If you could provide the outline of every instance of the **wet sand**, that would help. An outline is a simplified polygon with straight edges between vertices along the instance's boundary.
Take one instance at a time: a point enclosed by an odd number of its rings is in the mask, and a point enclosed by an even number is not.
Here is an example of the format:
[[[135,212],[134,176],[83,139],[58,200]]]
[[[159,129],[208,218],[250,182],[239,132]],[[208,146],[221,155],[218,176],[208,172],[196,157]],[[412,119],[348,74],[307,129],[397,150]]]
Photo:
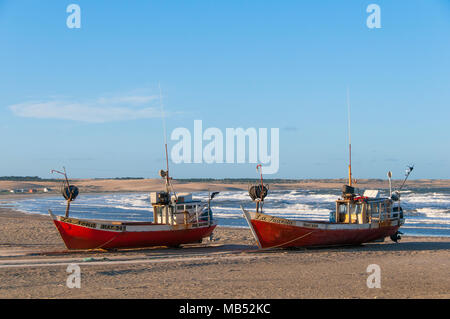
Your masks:
[[[68,253],[57,231],[49,217],[19,213],[7,208],[0,208],[0,298],[450,298],[450,238],[404,237],[399,245],[390,241],[342,248],[258,251],[248,229],[217,228],[213,241],[194,245],[187,245],[179,249],[155,248],[105,252],[96,251]],[[65,283],[68,277],[67,266],[74,262],[81,267],[81,288],[68,288]],[[381,270],[381,288],[368,288],[366,282],[369,275],[366,271],[369,264],[378,264]]]

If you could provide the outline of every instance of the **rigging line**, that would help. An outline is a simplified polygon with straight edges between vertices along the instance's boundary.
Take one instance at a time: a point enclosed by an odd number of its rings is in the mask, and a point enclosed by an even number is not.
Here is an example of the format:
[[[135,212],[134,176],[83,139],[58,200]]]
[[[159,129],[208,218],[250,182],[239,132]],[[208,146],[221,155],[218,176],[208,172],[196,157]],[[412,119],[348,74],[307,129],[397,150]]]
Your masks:
[[[350,98],[349,89],[347,86],[347,99],[348,117],[348,132],[349,144],[351,144],[351,122],[350,115],[351,117],[350,108]]]
[[[165,151],[166,163],[166,183],[167,191],[169,192],[170,188],[174,194],[176,199],[178,198],[174,188],[171,182],[170,183],[169,168],[168,149],[167,145],[167,141],[166,124],[165,117],[164,108],[162,100],[162,92],[161,87],[159,82],[158,81],[159,95],[160,103],[162,115],[163,122],[164,138]]]
[[[348,133],[349,151],[349,186],[352,186],[352,182],[351,163],[351,131],[350,106],[350,98],[349,89],[347,85],[347,99],[348,117]]]
[[[282,243],[278,245],[273,246],[264,248],[259,249],[261,250],[266,250],[281,247],[283,246],[291,243],[298,240],[310,235],[311,234],[315,232],[316,231],[310,231],[310,232],[298,237],[286,242]]]

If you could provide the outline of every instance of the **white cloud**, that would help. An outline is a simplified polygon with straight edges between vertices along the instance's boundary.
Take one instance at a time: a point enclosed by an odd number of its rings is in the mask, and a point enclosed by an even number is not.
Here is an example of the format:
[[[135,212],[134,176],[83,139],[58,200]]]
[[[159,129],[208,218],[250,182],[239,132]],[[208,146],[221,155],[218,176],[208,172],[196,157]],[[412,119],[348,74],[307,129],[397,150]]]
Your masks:
[[[159,106],[159,96],[151,95],[125,95],[123,96],[101,97],[94,100],[86,101],[70,101],[63,99],[56,99],[44,101],[29,101],[8,106],[16,116],[42,119],[57,119],[68,120],[92,123],[98,123],[141,119],[156,118],[163,116]],[[150,107],[149,104],[156,104]]]

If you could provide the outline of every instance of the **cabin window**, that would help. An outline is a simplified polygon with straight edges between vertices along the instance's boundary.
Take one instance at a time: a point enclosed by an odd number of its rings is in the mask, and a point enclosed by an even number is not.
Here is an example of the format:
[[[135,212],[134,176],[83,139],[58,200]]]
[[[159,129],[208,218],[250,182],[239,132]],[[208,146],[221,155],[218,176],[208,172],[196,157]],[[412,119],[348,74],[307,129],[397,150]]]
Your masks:
[[[362,205],[358,203],[359,204],[351,204],[350,207],[350,213],[353,214],[361,214],[362,210]]]
[[[379,215],[379,205],[377,203],[373,203],[372,205],[371,203],[372,209],[372,216],[378,217]]]
[[[380,203],[380,207],[381,219],[384,219],[385,217],[385,205],[384,203]]]
[[[177,211],[181,211],[188,210],[192,209],[194,207],[191,205],[178,205],[177,207]]]
[[[338,203],[337,212],[338,212],[337,221],[338,222],[344,222],[346,218],[347,212],[347,203]]]
[[[366,212],[367,216],[371,216],[372,212],[372,206],[373,205],[369,204],[365,207],[367,207],[367,214]]]
[[[350,223],[363,223],[362,216],[363,209],[363,205],[360,203],[340,203],[337,208],[338,214],[338,220],[339,222]]]
[[[349,204],[349,208],[350,214],[354,214],[355,212],[355,205],[353,204]]]
[[[388,202],[384,205],[386,205],[386,208],[387,216],[391,216],[391,204],[392,203]]]
[[[351,204],[351,206],[350,213],[351,211],[350,222],[353,223],[363,223],[362,216],[362,204],[360,203],[353,203],[355,204]]]

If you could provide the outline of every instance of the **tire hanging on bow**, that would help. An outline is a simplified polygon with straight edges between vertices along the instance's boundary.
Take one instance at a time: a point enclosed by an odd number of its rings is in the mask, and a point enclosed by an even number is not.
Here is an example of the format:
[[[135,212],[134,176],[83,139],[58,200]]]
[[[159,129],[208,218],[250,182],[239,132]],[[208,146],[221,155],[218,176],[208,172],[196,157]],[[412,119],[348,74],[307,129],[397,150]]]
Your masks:
[[[253,201],[258,200],[256,199],[264,200],[268,193],[268,187],[265,185],[254,185],[250,186],[248,191],[249,193],[249,195]]]
[[[268,194],[268,185],[264,185],[263,181],[262,172],[262,165],[258,164],[256,168],[258,173],[259,171],[260,173],[260,177],[261,183],[250,186],[249,187],[248,191],[250,196],[253,201],[258,200],[262,202],[264,199]]]
[[[78,195],[79,194],[79,190],[77,186],[71,185],[67,186],[62,186],[61,188],[61,192],[63,196],[66,200],[74,201]]]
[[[61,186],[61,192],[62,196],[66,199],[67,203],[66,207],[65,216],[67,218],[69,217],[70,203],[75,200],[79,193],[79,188],[73,185],[70,185],[67,175],[65,167],[63,167],[64,171],[63,172],[56,170],[51,170],[51,173],[56,173],[60,174],[64,176],[64,178],[63,182]]]

